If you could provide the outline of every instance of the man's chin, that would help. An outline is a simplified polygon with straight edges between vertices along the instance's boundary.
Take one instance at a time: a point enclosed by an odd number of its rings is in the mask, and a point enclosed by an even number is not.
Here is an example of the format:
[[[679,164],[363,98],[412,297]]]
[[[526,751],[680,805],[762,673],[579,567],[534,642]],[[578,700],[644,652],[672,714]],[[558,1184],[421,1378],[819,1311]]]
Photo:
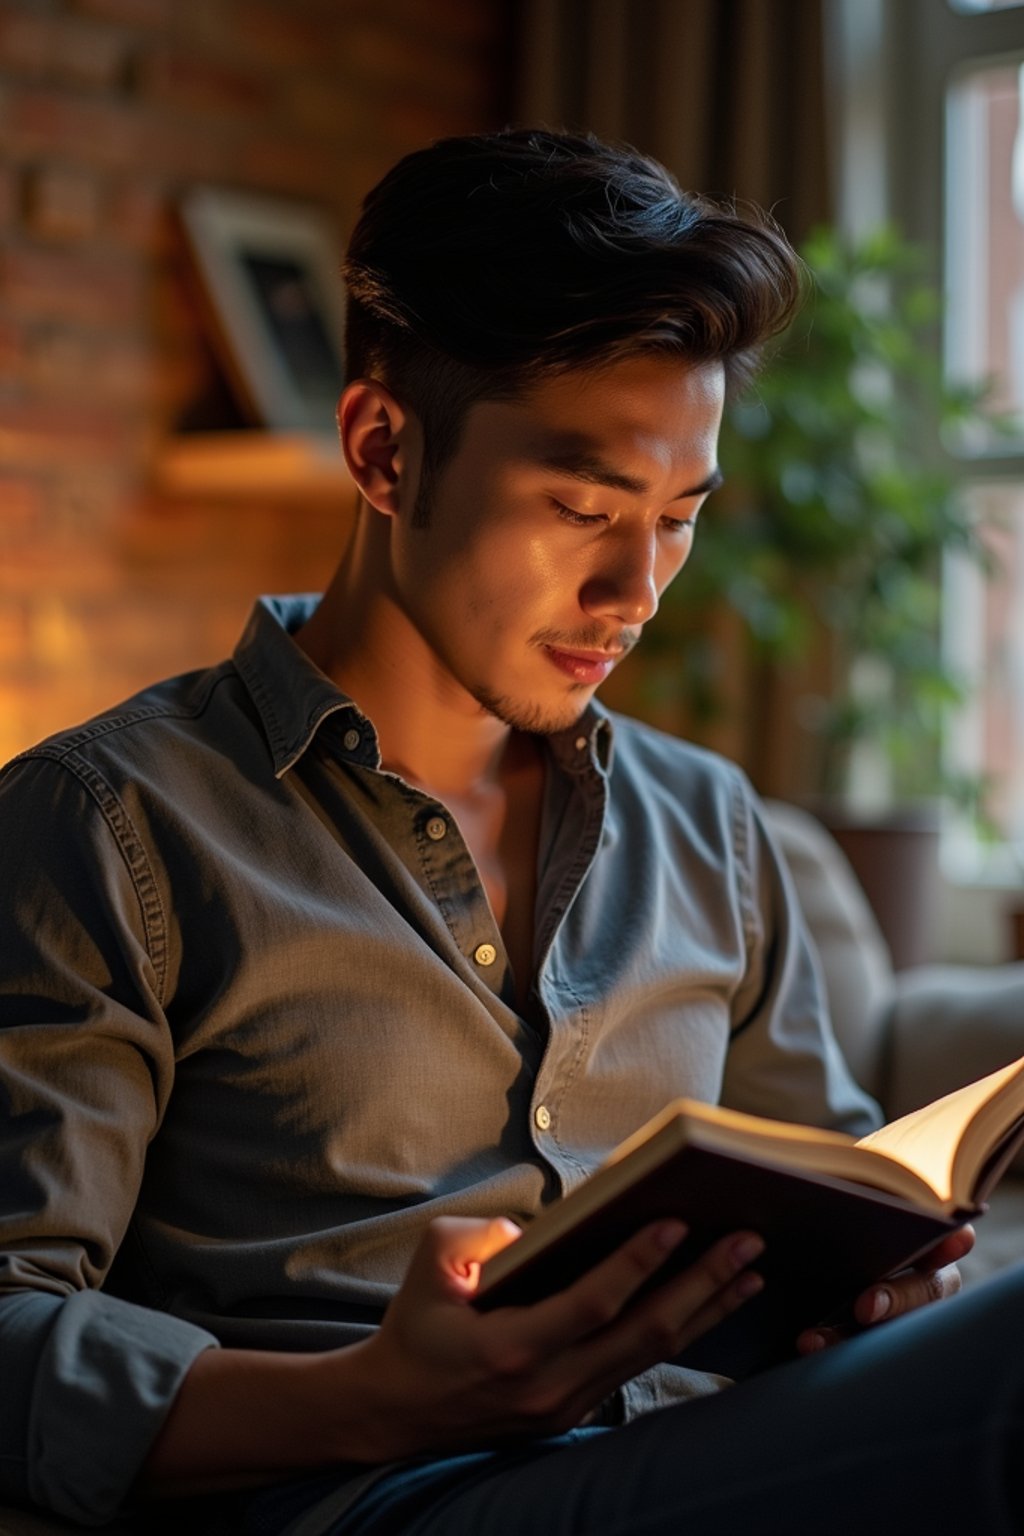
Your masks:
[[[570,728],[579,720],[590,701],[594,689],[582,687],[557,703],[543,704],[535,700],[522,700],[512,696],[493,694],[481,689],[475,696],[482,707],[512,729],[532,734],[551,735]]]

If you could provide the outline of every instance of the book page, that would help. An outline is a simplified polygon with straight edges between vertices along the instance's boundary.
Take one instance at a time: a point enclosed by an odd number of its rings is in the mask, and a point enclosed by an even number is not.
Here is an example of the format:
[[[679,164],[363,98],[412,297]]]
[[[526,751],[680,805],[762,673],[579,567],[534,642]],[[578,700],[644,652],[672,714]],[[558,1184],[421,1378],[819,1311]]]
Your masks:
[[[892,1157],[920,1174],[944,1200],[954,1200],[959,1204],[971,1204],[976,1167],[966,1167],[958,1189],[955,1174],[957,1156],[965,1131],[991,1100],[1021,1072],[1021,1061],[1016,1062],[891,1123],[860,1140],[857,1144]]]

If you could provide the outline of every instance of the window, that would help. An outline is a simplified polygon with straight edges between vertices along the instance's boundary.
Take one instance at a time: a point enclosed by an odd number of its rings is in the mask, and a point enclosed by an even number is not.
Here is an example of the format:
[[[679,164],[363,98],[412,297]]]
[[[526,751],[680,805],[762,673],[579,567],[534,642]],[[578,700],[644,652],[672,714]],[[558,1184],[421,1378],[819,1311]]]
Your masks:
[[[1024,872],[1024,0],[825,0],[835,64],[841,216],[852,233],[862,234],[887,217],[932,253],[946,297],[942,344],[950,379],[993,381],[992,407],[1003,414],[1001,427],[947,444],[990,560],[990,580],[965,562],[950,561],[944,574],[943,629],[950,660],[973,685],[969,703],[949,732],[946,750],[950,771],[985,783],[987,823],[966,818],[950,833],[944,852],[947,871],[956,880],[1021,884]]]
[[[994,380],[993,408],[1014,418],[1013,441],[998,437],[959,446],[967,454],[1024,447],[1024,126],[1022,122],[1022,60],[1015,58],[965,69],[948,87],[946,122],[946,271],[947,275],[946,360],[953,377]]]
[[[952,445],[963,460],[964,486],[989,558],[989,578],[954,562],[947,571],[944,598],[947,640],[951,658],[971,682],[971,699],[951,730],[946,753],[954,771],[983,782],[985,822],[952,830],[948,849],[954,873],[1020,881],[1024,854],[1024,110],[1024,49],[957,63],[944,81],[945,113],[944,153],[946,314],[944,339],[947,370],[953,378],[992,380],[991,407],[1000,415],[1001,429]]]

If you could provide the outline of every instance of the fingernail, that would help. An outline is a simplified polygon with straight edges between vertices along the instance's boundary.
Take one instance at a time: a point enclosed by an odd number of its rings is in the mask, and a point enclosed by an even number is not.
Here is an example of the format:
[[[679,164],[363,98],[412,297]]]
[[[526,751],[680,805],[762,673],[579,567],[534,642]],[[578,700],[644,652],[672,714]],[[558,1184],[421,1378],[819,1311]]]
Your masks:
[[[822,1350],[826,1347],[827,1341],[825,1335],[820,1332],[814,1332],[809,1334],[805,1337],[804,1346],[807,1352],[817,1352]]]
[[[892,1304],[892,1295],[887,1289],[880,1289],[874,1293],[871,1305],[869,1321],[873,1323],[880,1321],[889,1314]]]
[[[669,1220],[658,1225],[654,1232],[654,1239],[658,1246],[667,1252],[675,1248],[686,1235],[688,1229],[684,1223],[676,1220]]]
[[[735,1263],[739,1266],[747,1265],[762,1254],[764,1250],[764,1241],[758,1236],[751,1233],[742,1237],[732,1246],[731,1255]]]
[[[742,1299],[747,1299],[757,1294],[763,1289],[764,1283],[763,1277],[755,1271],[749,1271],[739,1276],[736,1285],[736,1292]]]

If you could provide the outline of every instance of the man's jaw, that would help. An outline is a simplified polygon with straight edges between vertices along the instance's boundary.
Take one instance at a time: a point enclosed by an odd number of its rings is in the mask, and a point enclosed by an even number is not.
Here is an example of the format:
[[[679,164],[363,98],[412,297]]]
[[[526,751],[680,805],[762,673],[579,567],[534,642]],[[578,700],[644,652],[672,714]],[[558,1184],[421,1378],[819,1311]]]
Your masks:
[[[552,667],[551,677],[557,671],[563,680],[557,701],[548,703],[533,697],[524,698],[483,688],[474,691],[473,696],[484,709],[511,728],[535,734],[550,735],[572,727],[584,712],[596,688],[639,640],[639,631],[621,631],[613,636],[592,630],[571,635],[565,632],[543,631],[533,637],[532,644]]]

